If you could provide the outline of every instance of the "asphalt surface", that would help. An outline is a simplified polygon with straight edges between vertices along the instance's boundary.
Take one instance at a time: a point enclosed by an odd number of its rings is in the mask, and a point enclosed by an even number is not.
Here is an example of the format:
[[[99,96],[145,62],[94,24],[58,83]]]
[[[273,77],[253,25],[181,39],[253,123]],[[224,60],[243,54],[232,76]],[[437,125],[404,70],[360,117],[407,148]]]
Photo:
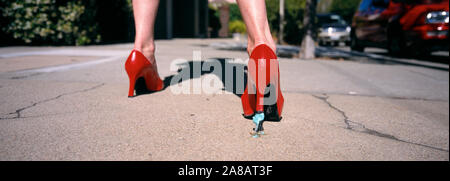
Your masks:
[[[444,160],[449,161],[449,79],[448,64],[425,62],[421,60],[410,60],[405,64],[392,59],[384,61],[370,56],[348,59],[323,57],[316,60],[301,60],[297,58],[280,58],[281,86],[286,100],[282,121],[264,123],[266,135],[256,139],[249,134],[253,126],[251,120],[243,119],[240,98],[224,86],[216,74],[206,73],[179,84],[171,83],[165,90],[128,99],[128,78],[124,70],[124,62],[133,46],[129,44],[110,45],[78,47],[0,47],[0,160]],[[178,73],[173,60],[202,61],[248,58],[246,52],[216,48],[217,43],[232,44],[233,40],[221,39],[178,39],[157,41],[157,62],[160,74],[167,82]],[[220,86],[207,90],[214,93],[177,94],[175,90],[186,83],[193,85],[187,90],[196,89],[195,81],[208,81],[214,80]],[[194,55],[194,51],[202,53],[199,60]],[[322,52],[334,52],[325,48]]]

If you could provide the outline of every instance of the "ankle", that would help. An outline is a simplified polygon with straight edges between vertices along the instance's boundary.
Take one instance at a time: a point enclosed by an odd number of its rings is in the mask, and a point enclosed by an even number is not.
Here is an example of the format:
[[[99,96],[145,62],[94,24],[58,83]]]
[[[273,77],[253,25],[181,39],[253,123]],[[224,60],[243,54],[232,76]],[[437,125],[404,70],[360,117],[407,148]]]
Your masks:
[[[141,51],[143,53],[147,53],[154,54],[155,50],[155,46],[154,43],[149,43],[145,44],[135,44],[134,49]]]
[[[134,49],[139,51],[150,61],[154,61],[155,47],[154,43],[148,43],[150,44],[142,45],[136,45],[135,44]]]
[[[272,41],[270,41],[266,39],[250,39],[249,37],[248,41],[247,50],[249,55],[251,55],[251,53],[255,47],[259,45],[264,44],[268,46],[275,52],[276,52],[276,46],[274,42]]]

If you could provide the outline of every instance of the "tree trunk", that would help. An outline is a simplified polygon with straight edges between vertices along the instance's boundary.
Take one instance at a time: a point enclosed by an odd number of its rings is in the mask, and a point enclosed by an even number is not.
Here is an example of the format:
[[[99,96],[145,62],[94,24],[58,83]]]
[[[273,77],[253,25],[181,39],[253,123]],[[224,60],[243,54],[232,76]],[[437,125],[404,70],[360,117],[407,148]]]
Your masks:
[[[228,37],[229,32],[228,28],[229,20],[229,7],[228,3],[223,3],[219,8],[220,13],[220,17],[221,29],[219,31],[219,37]]]
[[[302,59],[314,59],[315,57],[315,43],[313,38],[313,34],[315,26],[314,27],[315,21],[316,11],[316,7],[317,1],[315,0],[307,0],[306,3],[304,17],[303,22],[303,26],[305,30],[305,31],[301,46],[300,51],[299,57]]]
[[[285,4],[284,0],[280,0],[280,5],[279,5],[280,7],[279,12],[280,18],[279,25],[278,42],[280,44],[284,44],[284,33],[283,35],[284,31],[284,26],[285,22],[284,24],[285,8]]]

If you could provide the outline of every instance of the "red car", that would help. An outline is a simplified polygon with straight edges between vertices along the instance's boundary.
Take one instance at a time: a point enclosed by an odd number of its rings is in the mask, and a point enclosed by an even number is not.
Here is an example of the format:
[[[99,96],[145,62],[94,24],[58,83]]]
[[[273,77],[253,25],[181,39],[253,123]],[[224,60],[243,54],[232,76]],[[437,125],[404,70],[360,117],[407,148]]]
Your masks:
[[[356,13],[353,18],[351,34],[351,49],[355,51],[363,51],[365,47],[374,47],[387,48],[391,54],[399,55],[408,52],[409,55],[428,54],[434,51],[449,51],[449,0],[362,0]]]

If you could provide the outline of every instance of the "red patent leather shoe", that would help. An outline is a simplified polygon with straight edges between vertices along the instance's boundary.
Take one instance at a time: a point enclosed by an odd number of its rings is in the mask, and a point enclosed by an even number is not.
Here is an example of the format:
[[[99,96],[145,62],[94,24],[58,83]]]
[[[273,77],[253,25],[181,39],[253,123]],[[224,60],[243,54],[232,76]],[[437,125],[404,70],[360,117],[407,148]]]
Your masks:
[[[263,121],[280,121],[284,103],[284,99],[280,87],[280,77],[277,57],[271,48],[264,44],[256,46],[251,54],[248,66],[248,80],[249,82],[241,98],[244,112],[244,117],[248,118],[253,117],[253,121],[256,125],[254,131],[258,133],[263,130],[262,125]]]
[[[164,83],[160,78],[158,73],[156,64],[151,64],[147,58],[139,51],[134,49],[130,54],[125,64],[125,69],[129,77],[129,81],[130,83],[128,97],[134,97],[135,85],[137,80],[141,77],[145,79],[146,88],[150,91],[161,91],[164,87]]]

